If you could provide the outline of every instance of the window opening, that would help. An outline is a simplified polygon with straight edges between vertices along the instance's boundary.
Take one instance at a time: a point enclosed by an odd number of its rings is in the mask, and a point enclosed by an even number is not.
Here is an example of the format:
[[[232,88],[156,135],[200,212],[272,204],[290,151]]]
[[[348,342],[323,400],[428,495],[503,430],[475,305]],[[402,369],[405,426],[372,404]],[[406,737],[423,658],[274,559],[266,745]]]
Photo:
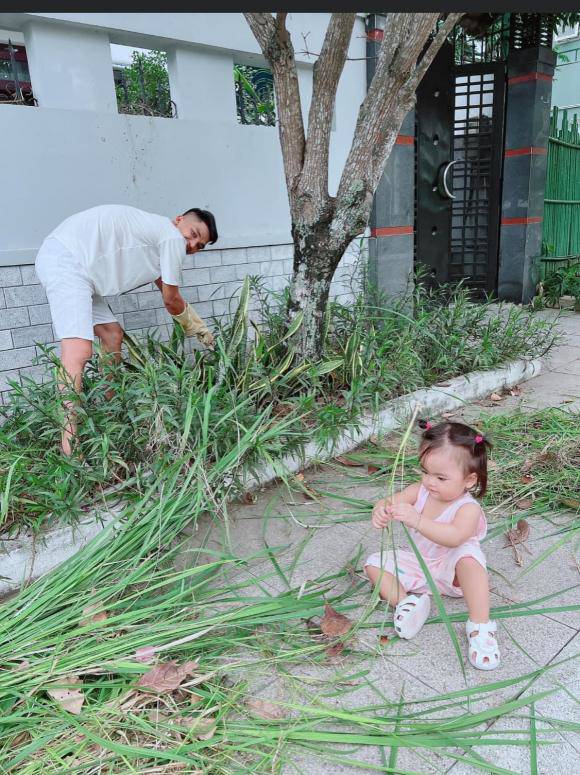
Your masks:
[[[125,46],[112,45],[113,73],[118,109],[119,113],[171,118],[177,116],[176,105],[171,99],[166,52],[158,50],[137,49]]]
[[[274,88],[272,72],[267,68],[234,63],[234,79],[237,115],[238,123],[245,125],[275,126],[276,120]]]
[[[15,45],[10,37],[6,39],[0,39],[0,104],[11,104],[33,106],[37,104],[33,94],[25,47],[21,45]]]

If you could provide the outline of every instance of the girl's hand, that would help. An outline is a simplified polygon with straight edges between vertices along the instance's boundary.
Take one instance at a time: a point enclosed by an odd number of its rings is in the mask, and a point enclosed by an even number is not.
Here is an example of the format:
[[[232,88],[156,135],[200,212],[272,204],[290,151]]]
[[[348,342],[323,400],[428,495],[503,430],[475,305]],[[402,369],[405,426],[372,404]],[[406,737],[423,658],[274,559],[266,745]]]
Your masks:
[[[414,528],[417,524],[420,518],[419,514],[415,508],[409,504],[405,503],[399,503],[393,505],[391,508],[392,518],[410,527]]]
[[[380,499],[375,505],[372,511],[371,519],[373,527],[380,529],[384,528],[392,518],[391,509],[392,511],[392,505],[387,503],[385,499]]]

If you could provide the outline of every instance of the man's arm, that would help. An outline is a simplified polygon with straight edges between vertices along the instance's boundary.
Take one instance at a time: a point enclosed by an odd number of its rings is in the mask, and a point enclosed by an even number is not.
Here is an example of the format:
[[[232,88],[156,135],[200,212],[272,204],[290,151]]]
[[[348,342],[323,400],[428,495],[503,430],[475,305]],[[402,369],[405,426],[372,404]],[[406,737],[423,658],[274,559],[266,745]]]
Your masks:
[[[214,338],[204,322],[193,309],[182,297],[177,286],[164,283],[160,277],[154,282],[161,291],[165,307],[175,320],[180,324],[183,329],[185,336],[194,336],[207,347],[213,347],[214,343]]]
[[[172,315],[176,315],[180,314],[184,311],[186,304],[180,293],[178,286],[173,285],[169,285],[163,282],[161,278],[157,278],[155,283],[161,292],[165,308]]]

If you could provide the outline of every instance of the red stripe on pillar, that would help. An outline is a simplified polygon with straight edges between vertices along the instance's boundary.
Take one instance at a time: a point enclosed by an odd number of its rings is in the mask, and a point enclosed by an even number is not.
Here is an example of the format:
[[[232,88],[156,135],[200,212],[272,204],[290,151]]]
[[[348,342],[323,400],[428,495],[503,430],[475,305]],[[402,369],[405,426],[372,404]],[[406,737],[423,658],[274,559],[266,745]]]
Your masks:
[[[384,35],[384,31],[380,29],[375,29],[367,31],[367,38],[372,41],[377,42],[382,42]]]
[[[540,80],[549,81],[553,81],[553,76],[544,73],[536,72],[527,74],[508,78],[508,85],[513,85],[521,83]]]
[[[402,135],[398,135],[395,142],[396,145],[414,145],[415,140],[413,136]]]
[[[413,226],[395,226],[391,227],[387,227],[371,228],[371,237],[381,237],[401,235],[413,234]]]
[[[522,148],[506,150],[504,155],[507,157],[529,155],[547,155],[547,149],[543,147],[536,147],[532,146],[530,147]]]
[[[542,217],[517,217],[513,218],[501,218],[501,225],[520,225],[524,224],[538,223],[542,222]]]

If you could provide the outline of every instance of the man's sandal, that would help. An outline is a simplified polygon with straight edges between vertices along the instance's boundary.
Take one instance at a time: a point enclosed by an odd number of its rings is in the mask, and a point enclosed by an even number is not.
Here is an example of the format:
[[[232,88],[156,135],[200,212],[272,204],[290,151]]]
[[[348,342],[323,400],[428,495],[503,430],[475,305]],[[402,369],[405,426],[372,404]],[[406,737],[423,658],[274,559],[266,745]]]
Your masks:
[[[394,628],[400,638],[409,639],[415,636],[423,626],[429,615],[430,609],[430,598],[428,594],[424,594],[420,596],[410,595],[403,599],[396,607],[394,613]]]
[[[500,655],[496,635],[497,627],[495,621],[489,621],[486,623],[475,623],[467,619],[466,626],[466,632],[468,640],[468,657],[470,662],[475,668],[483,670],[492,670],[498,667],[500,663]]]

